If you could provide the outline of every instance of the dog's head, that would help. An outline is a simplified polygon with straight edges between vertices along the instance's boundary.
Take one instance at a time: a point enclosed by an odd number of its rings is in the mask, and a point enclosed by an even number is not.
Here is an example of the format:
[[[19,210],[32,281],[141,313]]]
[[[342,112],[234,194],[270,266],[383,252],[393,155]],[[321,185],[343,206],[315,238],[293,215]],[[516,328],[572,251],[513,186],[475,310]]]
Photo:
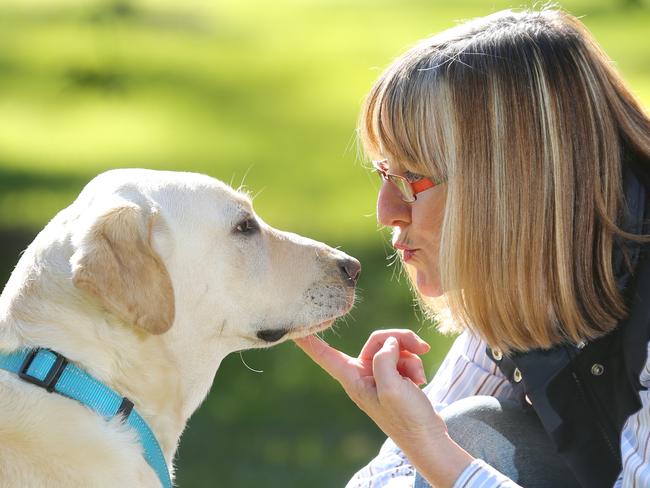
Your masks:
[[[264,223],[254,212],[249,198],[215,179],[199,174],[129,169],[106,172],[90,182],[72,204],[53,219],[23,254],[0,298],[0,347],[9,350],[26,346],[53,348],[135,403],[140,412],[148,418],[166,454],[171,457],[185,422],[206,396],[221,360],[232,351],[262,347],[322,330],[352,308],[360,265],[356,260],[321,243],[277,230]]]
[[[75,251],[71,259],[73,282],[77,288],[89,294],[109,312],[125,323],[148,334],[170,334],[177,341],[214,341],[232,350],[260,347],[316,332],[329,326],[335,318],[347,313],[353,305],[355,286],[360,269],[358,261],[321,243],[271,228],[256,215],[247,196],[210,177],[197,174],[132,169],[111,171],[94,178],[68,210],[68,218],[77,221],[73,242]]]

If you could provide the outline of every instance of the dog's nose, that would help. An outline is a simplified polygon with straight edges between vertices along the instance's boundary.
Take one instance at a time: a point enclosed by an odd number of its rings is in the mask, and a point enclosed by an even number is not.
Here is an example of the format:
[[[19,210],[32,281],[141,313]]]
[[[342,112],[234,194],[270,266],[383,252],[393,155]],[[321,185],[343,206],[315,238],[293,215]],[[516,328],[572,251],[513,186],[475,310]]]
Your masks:
[[[353,258],[346,258],[340,260],[338,264],[343,276],[348,282],[351,286],[355,286],[361,271],[361,265],[359,261]]]

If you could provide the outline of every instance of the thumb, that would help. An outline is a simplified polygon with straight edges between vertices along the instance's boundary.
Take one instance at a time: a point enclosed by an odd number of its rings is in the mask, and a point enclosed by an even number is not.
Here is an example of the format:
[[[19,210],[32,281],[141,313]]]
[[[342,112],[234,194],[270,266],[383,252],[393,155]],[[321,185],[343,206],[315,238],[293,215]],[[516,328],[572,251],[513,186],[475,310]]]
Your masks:
[[[390,336],[385,340],[383,345],[379,351],[373,356],[373,375],[378,389],[385,387],[389,387],[401,381],[401,376],[397,367],[400,358],[399,343],[395,337]]]

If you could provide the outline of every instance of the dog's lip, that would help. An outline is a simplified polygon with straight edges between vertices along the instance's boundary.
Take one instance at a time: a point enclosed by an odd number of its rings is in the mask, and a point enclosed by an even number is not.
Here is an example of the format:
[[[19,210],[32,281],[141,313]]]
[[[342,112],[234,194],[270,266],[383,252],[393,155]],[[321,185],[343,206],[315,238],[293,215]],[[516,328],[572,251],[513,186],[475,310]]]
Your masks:
[[[298,333],[295,335],[292,334],[292,338],[299,338],[309,336],[326,329],[330,327],[336,319],[334,318],[328,320],[314,325],[306,328],[296,329],[294,332]]]
[[[257,338],[269,343],[277,342],[285,336],[291,331],[286,328],[280,328],[278,329],[265,329],[261,330],[256,333]]]
[[[329,328],[336,319],[332,317],[332,319],[327,320],[308,327],[292,328],[264,329],[257,332],[256,337],[261,340],[270,344],[275,343],[285,338],[292,338],[290,339],[305,337]]]
[[[355,293],[353,288],[348,296],[348,302],[344,310],[326,320],[317,323],[313,325],[296,327],[289,325],[272,329],[261,329],[255,334],[258,341],[261,340],[270,345],[277,343],[284,339],[295,339],[305,337],[322,331],[330,328],[337,319],[347,314],[353,308]]]

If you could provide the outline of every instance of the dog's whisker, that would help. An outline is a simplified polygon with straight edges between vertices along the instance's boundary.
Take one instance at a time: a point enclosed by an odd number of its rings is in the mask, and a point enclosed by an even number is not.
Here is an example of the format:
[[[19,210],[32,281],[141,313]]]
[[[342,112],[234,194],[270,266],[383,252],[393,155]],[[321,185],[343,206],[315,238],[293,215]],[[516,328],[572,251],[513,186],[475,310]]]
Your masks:
[[[349,325],[348,322],[349,321],[357,322],[356,321],[356,319],[352,313],[349,313],[342,317],[343,322],[345,325]]]
[[[261,194],[265,191],[267,187],[263,187],[259,190],[253,195],[251,197],[250,193],[249,196],[251,199],[251,201],[253,201]]]
[[[348,313],[344,318],[343,316],[343,323],[347,325],[348,325],[348,320],[355,322],[356,322],[356,319],[352,313]]]
[[[239,188],[241,188],[245,187],[245,181],[248,175],[252,168],[253,168],[254,164],[251,164],[247,169],[244,174],[241,180],[241,182],[239,186]]]
[[[316,335],[320,338],[326,342],[328,342],[325,337],[328,331],[331,331],[336,337],[340,338],[340,336],[339,335],[335,333],[335,331],[333,327],[323,331],[318,332]]]
[[[265,371],[261,370],[257,370],[248,365],[244,360],[242,352],[240,350],[239,354],[241,361],[247,369],[248,369],[253,372],[258,373],[262,373]]]
[[[364,298],[363,293],[365,290],[359,287],[357,287],[357,288],[354,299],[353,308],[358,304],[363,302],[365,297]]]
[[[236,191],[243,194],[249,198],[252,201],[254,197],[252,195],[251,190],[247,188],[248,187],[242,185],[237,188]]]

